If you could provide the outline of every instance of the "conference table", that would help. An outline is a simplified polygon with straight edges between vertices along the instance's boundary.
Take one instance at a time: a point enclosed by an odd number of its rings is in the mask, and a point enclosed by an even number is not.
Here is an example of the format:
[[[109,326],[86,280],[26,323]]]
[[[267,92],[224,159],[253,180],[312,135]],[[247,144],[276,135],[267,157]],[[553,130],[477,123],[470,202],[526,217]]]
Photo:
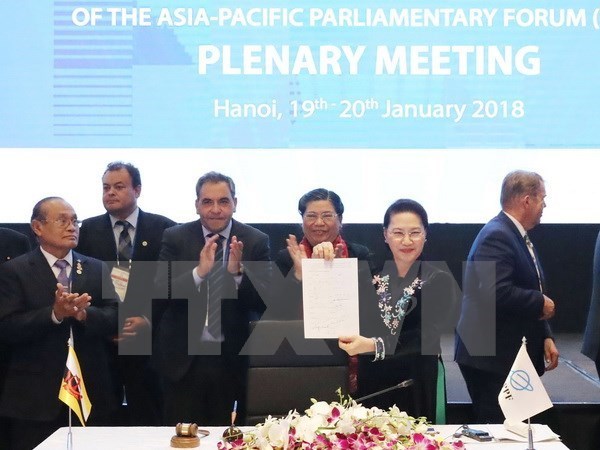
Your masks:
[[[173,448],[170,446],[171,438],[175,433],[175,427],[73,427],[73,450],[141,450],[168,450]],[[490,449],[523,450],[527,448],[527,444],[523,442],[505,440],[492,442],[479,442],[462,436],[466,448],[486,450]],[[64,450],[66,447],[68,428],[64,427],[57,430],[34,450]],[[226,427],[206,427],[210,431],[209,435],[200,439],[200,449],[216,449]],[[557,439],[534,443],[535,450],[569,450],[566,446]],[[436,425],[434,430],[445,438],[449,438],[461,427],[458,425]],[[472,425],[473,428],[487,431],[492,435],[499,435],[500,431],[504,429],[502,425]],[[246,430],[251,427],[241,427]]]
[[[171,449],[170,440],[175,433],[175,427],[74,427],[72,430],[73,450],[167,450]],[[506,441],[481,443],[468,438],[462,437],[466,449],[486,450],[490,449],[523,450],[527,448],[526,442]],[[65,450],[68,428],[59,429],[34,450]],[[211,435],[201,438],[199,449],[216,449],[226,427],[205,427]],[[537,442],[533,445],[536,450],[569,450],[558,438],[550,441]],[[433,427],[443,438],[449,438],[461,427],[458,425],[441,425]],[[503,425],[472,425],[471,427],[490,432],[492,436],[499,435]],[[242,427],[247,430],[250,427]]]

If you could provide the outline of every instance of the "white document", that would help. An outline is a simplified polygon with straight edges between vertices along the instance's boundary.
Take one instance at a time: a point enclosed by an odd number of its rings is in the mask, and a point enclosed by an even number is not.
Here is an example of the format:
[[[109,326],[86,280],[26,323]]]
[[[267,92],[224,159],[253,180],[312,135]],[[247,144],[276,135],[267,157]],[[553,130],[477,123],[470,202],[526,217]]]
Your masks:
[[[342,335],[352,335],[359,334],[358,264],[357,258],[340,258],[329,261],[321,259],[302,259],[302,266],[304,332],[306,338],[337,338]]]
[[[492,433],[491,433],[496,440],[509,440],[521,442],[528,442],[528,425],[522,421],[515,424],[511,424],[505,421],[503,427],[495,428]],[[531,424],[533,441],[537,442],[559,440],[559,435],[555,434],[547,425],[541,424]]]

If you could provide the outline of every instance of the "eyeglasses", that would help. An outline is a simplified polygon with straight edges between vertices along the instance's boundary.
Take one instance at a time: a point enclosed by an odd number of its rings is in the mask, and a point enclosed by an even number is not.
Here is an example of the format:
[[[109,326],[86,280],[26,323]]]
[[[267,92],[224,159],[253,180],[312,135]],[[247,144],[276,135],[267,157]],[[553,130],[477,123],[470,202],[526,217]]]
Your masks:
[[[421,230],[414,230],[409,232],[405,232],[400,230],[395,230],[391,232],[390,233],[391,237],[396,240],[404,240],[404,238],[408,236],[409,240],[414,242],[419,240],[423,238],[424,234],[425,233]]]
[[[316,213],[308,212],[310,213],[305,213],[303,217],[306,222],[311,223],[316,222],[319,218],[325,222],[330,222],[334,220],[338,215],[338,214],[331,212],[325,212],[320,214]]]
[[[66,228],[72,225],[76,227],[80,227],[81,221],[76,218],[72,219],[63,218],[59,218],[54,220],[41,219],[40,221],[42,222],[49,223],[53,223],[57,225],[58,227],[62,228]]]

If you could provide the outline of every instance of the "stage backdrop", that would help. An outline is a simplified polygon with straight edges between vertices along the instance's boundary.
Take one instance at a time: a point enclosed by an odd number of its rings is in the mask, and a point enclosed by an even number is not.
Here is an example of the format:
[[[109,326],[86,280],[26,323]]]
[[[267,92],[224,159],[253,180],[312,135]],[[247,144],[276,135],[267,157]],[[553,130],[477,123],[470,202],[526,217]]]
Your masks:
[[[303,0],[285,2],[258,0],[253,2],[181,0],[100,1],[82,0],[4,0],[1,7],[2,66],[1,141],[4,147],[225,148],[423,148],[543,148],[598,147],[599,138],[594,126],[600,106],[597,84],[599,7],[595,1],[513,2],[432,1],[350,0],[343,3]]]

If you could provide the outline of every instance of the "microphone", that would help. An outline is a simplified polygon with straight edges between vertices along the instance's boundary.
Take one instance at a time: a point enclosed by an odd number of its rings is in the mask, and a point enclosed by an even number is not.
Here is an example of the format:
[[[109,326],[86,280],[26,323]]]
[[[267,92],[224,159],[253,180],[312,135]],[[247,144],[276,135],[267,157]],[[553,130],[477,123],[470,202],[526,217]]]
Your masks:
[[[415,383],[413,379],[408,379],[398,384],[373,393],[367,395],[354,400],[358,403],[371,398],[394,390],[408,387]]]

